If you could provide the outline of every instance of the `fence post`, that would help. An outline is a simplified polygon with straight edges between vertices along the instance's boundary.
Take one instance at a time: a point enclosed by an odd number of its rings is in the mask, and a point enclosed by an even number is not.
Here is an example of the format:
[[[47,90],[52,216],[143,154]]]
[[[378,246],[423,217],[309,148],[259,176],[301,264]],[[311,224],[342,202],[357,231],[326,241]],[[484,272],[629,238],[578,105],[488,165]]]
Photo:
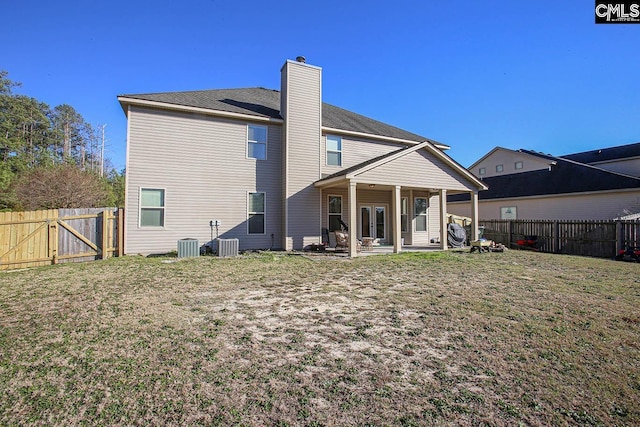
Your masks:
[[[622,223],[621,220],[617,220],[616,223],[616,230],[615,234],[616,244],[616,251],[624,248],[623,241]]]
[[[511,248],[511,243],[513,242],[512,235],[512,222],[510,219],[507,223],[507,228],[508,246],[506,247]]]
[[[117,236],[117,241],[118,257],[124,256],[124,208],[119,208],[117,212],[118,219],[117,228],[118,235]]]
[[[553,239],[553,243],[554,247],[553,249],[553,253],[560,253],[560,235],[559,237],[560,231],[559,222],[560,221],[556,220],[554,221],[553,234],[554,234]]]
[[[58,263],[57,257],[59,244],[58,231],[58,210],[52,212],[51,216],[47,219],[48,239],[48,258],[50,258],[53,265]]]
[[[109,226],[110,212],[108,209],[104,209],[102,213],[102,259],[106,259],[109,258]]]

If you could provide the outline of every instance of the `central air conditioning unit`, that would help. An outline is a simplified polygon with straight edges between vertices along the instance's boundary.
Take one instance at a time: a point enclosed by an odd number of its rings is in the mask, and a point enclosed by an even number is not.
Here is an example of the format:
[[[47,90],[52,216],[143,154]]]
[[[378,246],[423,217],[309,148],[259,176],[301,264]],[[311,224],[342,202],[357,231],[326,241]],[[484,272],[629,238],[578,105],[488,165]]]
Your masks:
[[[235,238],[229,239],[225,239],[217,238],[218,252],[218,257],[229,257],[238,256],[239,252],[239,239]]]
[[[192,257],[196,257],[200,255],[199,244],[198,239],[188,238],[178,240],[177,245],[177,253],[178,258]]]

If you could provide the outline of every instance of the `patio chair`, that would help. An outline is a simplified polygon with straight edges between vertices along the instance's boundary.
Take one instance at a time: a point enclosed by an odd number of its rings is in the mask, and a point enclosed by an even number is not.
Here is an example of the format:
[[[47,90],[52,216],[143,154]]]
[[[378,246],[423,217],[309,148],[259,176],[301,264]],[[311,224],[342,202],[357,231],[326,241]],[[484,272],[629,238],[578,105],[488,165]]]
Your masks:
[[[349,234],[345,232],[339,231],[334,232],[336,241],[335,250],[341,249],[346,251],[349,247]],[[357,244],[356,252],[360,252],[362,248],[361,242],[358,239]]]

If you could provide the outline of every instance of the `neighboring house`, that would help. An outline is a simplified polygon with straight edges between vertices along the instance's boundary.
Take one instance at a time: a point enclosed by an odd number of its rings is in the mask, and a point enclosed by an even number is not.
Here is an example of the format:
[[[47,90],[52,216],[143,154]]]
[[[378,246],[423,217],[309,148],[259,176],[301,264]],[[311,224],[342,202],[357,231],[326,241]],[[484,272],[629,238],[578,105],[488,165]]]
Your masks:
[[[448,194],[465,193],[477,202],[478,192],[487,188],[482,182],[444,153],[449,147],[435,141],[322,102],[321,68],[307,64],[301,59],[284,63],[281,72],[281,91],[259,88],[123,95],[118,99],[128,119],[125,250],[129,254],[160,253],[175,250],[178,239],[197,238],[202,244],[217,238],[239,238],[240,249],[275,249],[298,250],[323,240],[323,229],[338,230],[342,221],[349,226],[350,254],[355,255],[356,239],[369,237],[400,251],[402,245],[427,246],[432,238],[446,243],[446,198]],[[470,209],[465,215],[477,218],[477,210]],[[217,221],[219,228],[210,227],[210,221]]]
[[[559,157],[528,150],[512,150],[500,147],[496,147],[468,168],[488,185],[489,190],[481,193],[479,199],[479,213],[481,219],[531,219],[554,220],[590,220],[613,219],[640,211],[640,143]],[[469,198],[462,195],[449,196],[449,213],[461,214],[469,209]]]
[[[561,156],[562,158],[598,167],[603,169],[628,175],[640,177],[640,143],[625,145],[601,149]]]
[[[483,180],[489,177],[534,171],[545,169],[549,169],[556,161],[544,158],[535,153],[530,152],[526,150],[512,150],[501,147],[496,147],[489,152],[469,167],[469,170],[477,177]]]

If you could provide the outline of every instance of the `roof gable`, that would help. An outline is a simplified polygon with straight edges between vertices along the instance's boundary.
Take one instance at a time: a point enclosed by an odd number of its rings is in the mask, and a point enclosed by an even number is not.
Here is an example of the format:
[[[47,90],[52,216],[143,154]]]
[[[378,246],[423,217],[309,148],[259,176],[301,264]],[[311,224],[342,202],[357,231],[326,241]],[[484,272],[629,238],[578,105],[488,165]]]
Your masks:
[[[444,162],[425,150],[416,150],[370,169],[365,168],[353,173],[355,180],[369,183],[399,185],[403,187],[423,188],[436,190],[442,188],[452,191],[467,191],[478,190],[478,185]]]
[[[417,145],[402,148],[371,159],[328,176],[316,182],[315,186],[323,186],[333,182],[349,179],[360,179],[373,183],[384,183],[388,185],[395,185],[425,187],[442,187],[457,190],[486,189],[486,186],[467,170],[445,154],[433,146],[428,140]],[[428,178],[427,183],[424,178]]]
[[[482,157],[469,167],[470,171],[494,157],[500,157],[502,161],[506,157],[510,158],[523,157],[523,156],[536,162],[540,162],[541,167],[553,163],[548,161],[549,159],[546,155],[533,151],[520,149],[518,150],[513,150],[497,146]]]

